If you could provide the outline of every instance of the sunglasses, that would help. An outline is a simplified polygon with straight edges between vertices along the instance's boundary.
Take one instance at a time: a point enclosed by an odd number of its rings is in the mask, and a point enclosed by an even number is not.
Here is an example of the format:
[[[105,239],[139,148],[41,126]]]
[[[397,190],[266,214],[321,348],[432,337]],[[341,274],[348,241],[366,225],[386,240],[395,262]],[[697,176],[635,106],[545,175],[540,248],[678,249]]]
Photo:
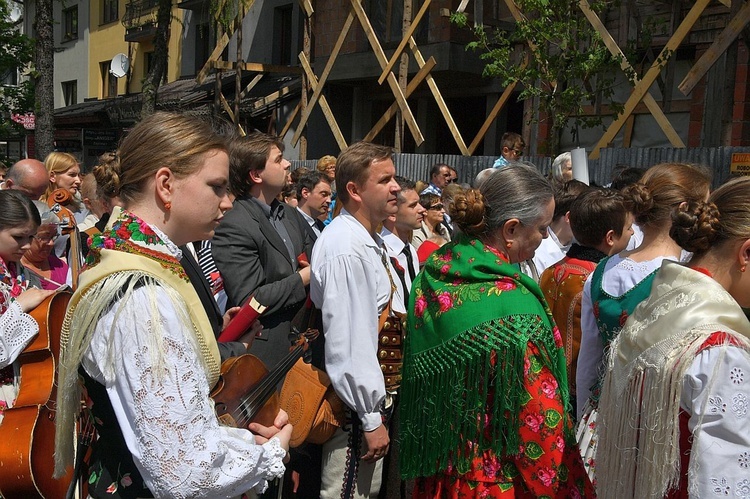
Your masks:
[[[427,209],[431,210],[435,210],[438,211],[443,209],[444,207],[444,205],[440,203],[431,206]]]

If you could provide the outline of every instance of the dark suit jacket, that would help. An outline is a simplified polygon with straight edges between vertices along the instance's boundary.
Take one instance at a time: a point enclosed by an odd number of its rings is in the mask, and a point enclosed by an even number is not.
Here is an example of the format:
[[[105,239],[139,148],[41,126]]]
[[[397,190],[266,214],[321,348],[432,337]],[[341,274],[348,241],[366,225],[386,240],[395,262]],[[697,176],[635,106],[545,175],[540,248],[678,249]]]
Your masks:
[[[249,197],[235,199],[233,209],[226,213],[212,240],[212,254],[223,279],[229,307],[243,304],[252,293],[259,303],[268,307],[260,319],[264,329],[260,336],[255,339],[249,351],[260,358],[270,370],[289,352],[291,320],[304,303],[307,296],[307,290],[297,272],[283,241],[269,221],[261,208]],[[309,261],[312,243],[293,208],[282,204],[284,212],[283,222],[289,234],[295,255],[304,253]]]
[[[293,210],[299,219],[299,223],[304,229],[313,244],[314,244],[318,237],[314,230],[309,224],[307,220],[299,211],[297,208]],[[324,227],[324,226],[321,221],[320,225],[321,231]]]
[[[218,337],[223,327],[223,317],[200,266],[188,248],[181,246],[183,257],[181,261],[183,267],[191,283],[196,291],[207,314],[215,336]],[[222,362],[228,358],[241,355],[247,353],[243,343],[239,342],[225,342],[223,343],[218,343],[220,355]]]

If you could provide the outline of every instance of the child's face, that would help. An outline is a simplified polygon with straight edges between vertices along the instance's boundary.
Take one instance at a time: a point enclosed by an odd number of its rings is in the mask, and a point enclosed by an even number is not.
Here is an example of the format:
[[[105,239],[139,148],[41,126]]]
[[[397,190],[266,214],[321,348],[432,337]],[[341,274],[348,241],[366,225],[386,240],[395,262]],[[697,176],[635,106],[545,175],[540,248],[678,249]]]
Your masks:
[[[520,159],[523,153],[523,144],[517,143],[513,148],[503,147],[502,154],[505,159],[509,161],[515,161]]]
[[[631,212],[626,215],[624,226],[620,236],[614,236],[613,245],[610,250],[609,255],[613,255],[625,250],[629,243],[631,236],[634,234],[633,227],[634,218]]]

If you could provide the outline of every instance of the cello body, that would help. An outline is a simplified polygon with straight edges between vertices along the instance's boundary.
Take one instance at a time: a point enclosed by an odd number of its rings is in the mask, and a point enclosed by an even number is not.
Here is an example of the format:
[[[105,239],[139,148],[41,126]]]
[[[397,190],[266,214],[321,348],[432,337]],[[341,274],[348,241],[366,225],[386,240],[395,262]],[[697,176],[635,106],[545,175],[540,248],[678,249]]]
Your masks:
[[[16,361],[20,366],[20,382],[18,395],[13,407],[5,411],[3,420],[0,424],[0,494],[4,499],[25,498],[44,498],[51,499],[64,498],[72,476],[72,467],[65,476],[58,480],[53,479],[54,463],[56,384],[57,365],[60,353],[60,335],[67,305],[71,295],[67,292],[59,292],[49,297],[29,314],[39,323],[39,335],[29,344]]]

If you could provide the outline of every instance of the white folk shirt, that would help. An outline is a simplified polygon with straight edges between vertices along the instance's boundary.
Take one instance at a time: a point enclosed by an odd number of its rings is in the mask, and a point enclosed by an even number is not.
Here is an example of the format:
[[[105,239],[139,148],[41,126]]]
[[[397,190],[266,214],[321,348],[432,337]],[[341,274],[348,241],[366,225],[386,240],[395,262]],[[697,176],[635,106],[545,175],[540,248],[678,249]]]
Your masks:
[[[388,259],[381,239],[377,234],[373,237],[347,210],[343,210],[323,232],[313,248],[311,267],[310,297],[322,313],[325,342],[325,360],[327,373],[338,396],[357,413],[365,431],[376,430],[382,423],[380,409],[386,394],[383,375],[377,358],[378,344],[378,323],[379,315],[388,303],[391,295],[391,282],[382,258]],[[395,277],[395,270],[389,270]]]

